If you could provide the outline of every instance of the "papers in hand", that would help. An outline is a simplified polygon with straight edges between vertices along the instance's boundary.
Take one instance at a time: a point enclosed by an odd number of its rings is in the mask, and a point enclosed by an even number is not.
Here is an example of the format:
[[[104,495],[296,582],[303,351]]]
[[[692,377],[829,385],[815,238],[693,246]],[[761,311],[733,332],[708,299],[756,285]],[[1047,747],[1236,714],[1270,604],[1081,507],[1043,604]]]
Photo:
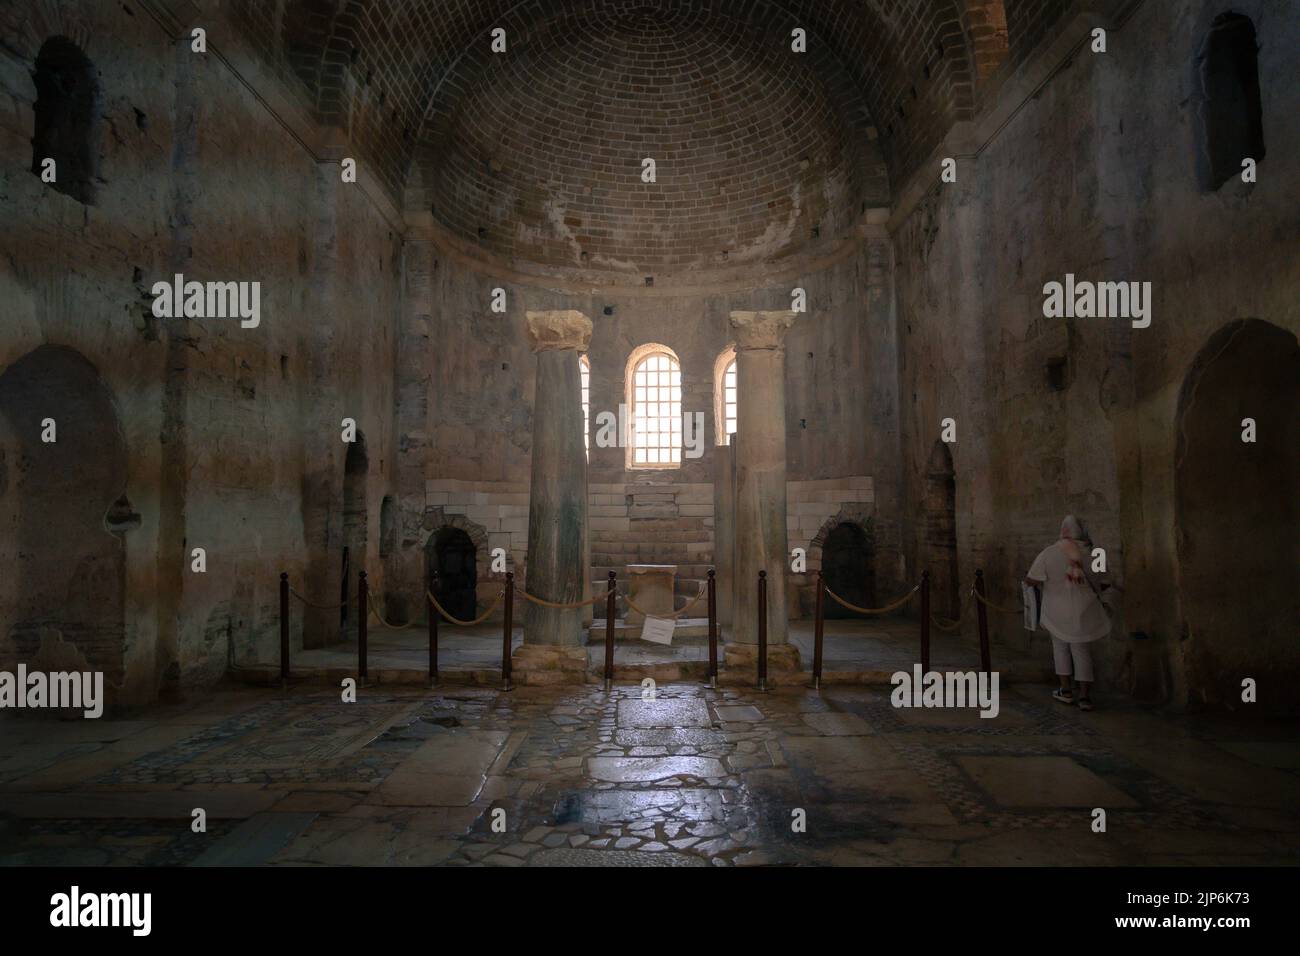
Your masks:
[[[1032,632],[1037,630],[1040,612],[1040,596],[1038,588],[1022,582],[1022,595],[1024,614],[1024,629]]]

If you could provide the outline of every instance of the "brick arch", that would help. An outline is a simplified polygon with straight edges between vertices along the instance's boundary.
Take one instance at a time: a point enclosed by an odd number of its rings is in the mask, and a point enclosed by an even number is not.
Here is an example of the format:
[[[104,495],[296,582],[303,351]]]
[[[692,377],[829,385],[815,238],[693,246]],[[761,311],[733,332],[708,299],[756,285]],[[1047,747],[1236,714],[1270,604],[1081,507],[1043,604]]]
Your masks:
[[[429,555],[439,531],[445,528],[460,530],[468,535],[475,548],[475,563],[478,570],[477,579],[477,599],[482,604],[491,603],[500,589],[504,575],[494,574],[491,570],[491,551],[488,533],[484,527],[472,521],[462,514],[447,514],[442,507],[430,507],[425,510],[424,528],[428,533],[422,551],[424,565],[422,571],[422,587],[427,585]],[[506,571],[516,574],[516,582],[522,586],[526,573],[526,561],[516,561],[513,552],[506,548]],[[500,620],[503,612],[499,605],[489,619],[493,621]]]
[[[823,550],[827,537],[838,525],[846,523],[856,525],[866,534],[868,541],[874,545],[875,538],[874,519],[867,507],[858,505],[846,505],[835,515],[827,519],[809,543],[807,553],[809,571],[821,570]]]
[[[429,532],[424,545],[424,550],[427,555],[438,532],[444,528],[450,528],[465,532],[475,546],[476,561],[482,568],[490,568],[491,560],[488,533],[484,527],[470,520],[463,514],[446,514],[443,508],[428,508],[425,514],[424,528]],[[507,548],[507,569],[513,570],[511,556]]]
[[[0,31],[13,42],[19,55],[33,64],[42,45],[51,37],[61,36],[72,42],[86,55],[93,58],[95,35],[86,20],[69,4],[49,0],[43,3],[5,5],[0,11]]]

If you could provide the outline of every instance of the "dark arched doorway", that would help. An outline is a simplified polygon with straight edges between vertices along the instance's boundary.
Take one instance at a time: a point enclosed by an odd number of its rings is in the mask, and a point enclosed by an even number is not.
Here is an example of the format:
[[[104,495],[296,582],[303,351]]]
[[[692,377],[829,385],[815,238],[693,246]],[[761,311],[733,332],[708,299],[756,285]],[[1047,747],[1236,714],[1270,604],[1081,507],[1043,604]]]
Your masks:
[[[477,580],[476,549],[473,541],[465,531],[457,528],[443,527],[430,537],[426,546],[426,581],[433,571],[438,571],[438,585],[435,593],[440,604],[451,615],[464,620],[476,617],[476,592]]]
[[[47,161],[53,160],[55,177],[51,187],[89,206],[95,198],[97,148],[96,139],[99,93],[95,68],[77,45],[65,37],[55,36],[46,41],[39,51],[32,76],[37,90],[34,113],[32,172],[39,176],[43,174]]]
[[[1181,612],[1190,702],[1240,707],[1243,679],[1254,678],[1263,710],[1294,710],[1300,702],[1300,645],[1296,640],[1296,622],[1300,617],[1300,351],[1295,334],[1257,319],[1233,322],[1214,335],[1196,358],[1181,391],[1175,470],[1177,539]],[[1255,442],[1243,441],[1243,419],[1254,419]]]
[[[822,550],[822,570],[826,586],[848,602],[863,606],[874,606],[875,594],[874,564],[870,539],[865,531],[856,523],[844,522],[833,528],[827,536]],[[825,605],[825,616],[829,618],[855,618],[860,616],[845,609],[838,602],[828,601]]]
[[[951,452],[946,442],[936,441],[926,467],[921,570],[930,570],[932,610],[937,614],[955,619],[959,613],[955,504],[955,474]]]
[[[0,561],[7,584],[0,591],[0,641],[7,637],[21,662],[36,660],[44,636],[72,643],[93,669],[103,670],[109,683],[122,683],[125,645],[125,536],[140,521],[126,497],[127,455],[112,396],[93,365],[81,354],[65,347],[41,346],[12,364],[0,377]]]

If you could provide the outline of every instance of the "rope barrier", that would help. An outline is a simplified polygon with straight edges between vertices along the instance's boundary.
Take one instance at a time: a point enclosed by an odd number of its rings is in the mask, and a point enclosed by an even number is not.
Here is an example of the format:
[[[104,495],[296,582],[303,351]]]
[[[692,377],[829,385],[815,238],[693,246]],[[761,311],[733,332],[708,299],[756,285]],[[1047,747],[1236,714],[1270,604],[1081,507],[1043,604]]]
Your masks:
[[[865,614],[883,614],[901,607],[909,601],[920,588],[919,584],[903,596],[891,603],[879,608],[864,608],[853,604],[836,595],[829,587],[825,587],[826,593],[842,606],[854,612]]]
[[[575,609],[607,599],[607,592],[602,592],[588,599],[569,603],[558,603],[535,597],[522,588],[516,587],[516,592],[529,601],[540,606],[556,609]]]
[[[329,605],[317,603],[298,592],[292,586],[288,589],[292,595],[296,597],[305,604],[311,607],[322,610],[336,610],[341,608],[346,604],[353,604],[359,595],[355,594],[347,601]]]
[[[975,595],[978,600],[986,606],[1002,613],[1017,615],[1023,614],[1023,608],[1008,608],[997,605],[990,601],[973,588],[971,593]]]
[[[370,599],[373,603],[368,603],[368,610],[379,622],[383,627],[393,630],[403,630],[411,627],[418,623],[418,619],[414,619],[402,625],[395,625],[386,620],[384,616],[378,611],[378,602],[373,592],[367,583],[366,592]]]
[[[474,626],[481,623],[489,617],[496,609],[506,592],[503,588],[481,616],[469,621],[461,620],[448,613],[440,604],[432,593],[426,590],[426,596],[443,618],[453,625],[462,626]]]
[[[642,615],[647,618],[652,618],[660,620],[676,620],[701,600],[707,593],[707,584],[700,588],[699,593],[685,605],[670,615],[662,615],[649,613],[635,604],[629,596],[624,597],[626,602],[631,610]]]

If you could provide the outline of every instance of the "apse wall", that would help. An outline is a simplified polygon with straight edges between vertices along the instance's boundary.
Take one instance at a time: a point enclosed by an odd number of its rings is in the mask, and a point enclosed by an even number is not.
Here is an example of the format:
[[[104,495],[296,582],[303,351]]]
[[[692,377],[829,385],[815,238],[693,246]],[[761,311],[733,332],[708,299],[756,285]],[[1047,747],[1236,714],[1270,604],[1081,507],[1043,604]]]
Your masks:
[[[124,555],[124,666],[110,697],[114,703],[137,703],[217,680],[227,668],[278,654],[277,575],[287,569],[298,588],[321,598],[338,593],[339,507],[346,447],[340,440],[340,419],[354,417],[367,441],[370,472],[366,493],[372,541],[377,541],[384,472],[391,466],[391,382],[400,259],[399,232],[357,187],[341,184],[337,164],[322,164],[306,147],[285,93],[264,82],[254,96],[235,41],[214,13],[207,54],[192,52],[188,30],[119,5],[84,5],[77,19],[46,3],[19,3],[4,10],[3,33],[17,44],[0,52],[0,189],[7,218],[0,240],[0,375],[33,350],[53,346],[83,357],[103,382],[126,449],[126,477],[102,499],[95,522],[45,546],[69,558],[68,588],[77,589],[78,540],[107,536]],[[99,167],[94,205],[83,205],[31,173],[35,87],[31,74],[40,46],[52,36],[67,36],[94,64],[100,107],[93,140]],[[78,429],[78,419],[38,387],[0,410],[5,455],[0,471],[0,561],[15,567],[20,510],[61,507],[21,484],[40,445],[15,445],[15,429],[29,429],[31,417],[57,419],[57,443],[94,460],[113,436]],[[187,280],[260,282],[260,326],[244,329],[237,318],[154,318],[152,286],[180,271]],[[20,658],[13,635],[50,625],[45,651],[71,666],[85,655],[60,643],[59,621],[12,621],[13,603],[2,601],[0,657]],[[327,618],[308,622],[309,642],[329,637]],[[195,547],[206,550],[206,572],[191,570]],[[293,641],[303,643],[303,617],[294,613]]]
[[[837,248],[836,261],[790,276],[753,273],[713,286],[644,291],[614,286],[596,292],[553,279],[554,289],[500,266],[467,260],[444,239],[408,242],[403,364],[399,371],[401,451],[398,468],[403,520],[402,553],[390,563],[417,590],[425,541],[439,522],[457,514],[477,526],[491,513],[483,543],[511,547],[494,534],[512,528],[516,544],[524,539],[531,458],[535,358],[526,339],[525,314],[529,310],[576,309],[592,319],[589,480],[592,494],[593,568],[638,563],[637,547],[692,576],[712,562],[712,490],[717,436],[714,411],[715,364],[733,340],[728,323],[730,311],[790,308],[792,288],[805,288],[809,307],[788,336],[786,354],[788,480],[793,484],[790,545],[807,547],[828,517],[844,506],[872,519],[882,581],[898,577],[896,366],[887,242],[878,228]],[[685,457],[680,468],[663,470],[629,469],[624,447],[598,447],[597,415],[625,403],[625,373],[632,350],[650,342],[669,347],[682,362],[683,411],[704,413],[702,457]],[[682,517],[679,537],[665,525],[636,525],[635,517]],[[506,313],[490,310],[495,288],[505,292]],[[655,506],[672,504],[671,516]]]
[[[1241,319],[1259,319],[1295,336],[1300,323],[1293,291],[1300,273],[1298,136],[1294,117],[1300,104],[1291,55],[1299,38],[1286,3],[1257,0],[1232,6],[1255,23],[1266,150],[1253,186],[1232,177],[1215,192],[1198,184],[1201,97],[1199,53],[1221,5],[1146,3],[1109,35],[1106,54],[1090,53],[1087,18],[1063,26],[1063,37],[1006,81],[1000,101],[989,108],[978,154],[959,158],[957,183],[935,185],[912,210],[895,214],[894,249],[897,284],[906,516],[918,515],[905,535],[910,570],[933,560],[921,521],[941,419],[955,418],[956,546],[962,592],[969,589],[975,568],[983,568],[994,600],[1016,606],[1020,580],[1037,552],[1056,538],[1062,515],[1083,516],[1124,588],[1121,615],[1101,648],[1102,680],[1145,697],[1233,706],[1223,675],[1205,674],[1207,643],[1221,640],[1243,649],[1276,708],[1296,687],[1295,605],[1255,591],[1257,583],[1300,566],[1295,556],[1253,580],[1239,573],[1239,543],[1195,537],[1176,511],[1176,487],[1189,373],[1216,332]],[[1151,325],[1140,330],[1124,319],[1044,318],[1043,286],[1071,273],[1081,280],[1150,281],[1154,292]],[[1271,412],[1233,405],[1218,451],[1227,485],[1284,459],[1285,427],[1261,435],[1258,451],[1240,441],[1240,419],[1251,414],[1263,424]],[[1227,636],[1222,622],[1188,609],[1179,548],[1224,556],[1218,565],[1223,603],[1246,609]],[[1294,521],[1294,487],[1266,505],[1276,521]],[[1003,639],[1024,646],[1018,619],[992,615]],[[1279,403],[1295,395],[1295,380],[1274,384]],[[1242,504],[1228,491],[1218,507],[1235,510]],[[1260,530],[1244,516],[1237,524],[1245,537]],[[1018,109],[1003,129],[989,121]]]

